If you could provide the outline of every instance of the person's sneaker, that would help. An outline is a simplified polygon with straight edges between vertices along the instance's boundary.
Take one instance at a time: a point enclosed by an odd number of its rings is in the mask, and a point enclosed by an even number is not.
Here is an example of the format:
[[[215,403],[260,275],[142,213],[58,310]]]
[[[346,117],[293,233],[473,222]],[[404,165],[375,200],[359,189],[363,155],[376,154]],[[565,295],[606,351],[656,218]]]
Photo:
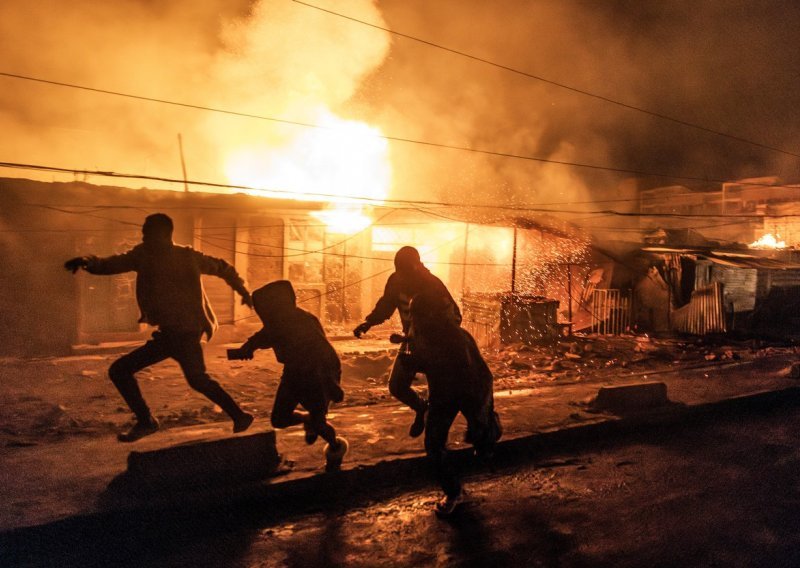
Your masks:
[[[305,433],[305,442],[307,445],[311,445],[315,443],[318,438],[318,434],[308,423],[304,422],[303,426]]]
[[[326,472],[335,472],[340,470],[344,458],[349,448],[349,444],[345,438],[337,436],[335,439],[335,445],[326,444],[326,445],[323,451],[326,460],[326,464],[325,468]]]
[[[435,504],[435,514],[440,517],[448,517],[452,515],[460,504],[464,501],[465,494],[462,490],[457,496],[446,496]]]
[[[409,430],[409,436],[413,438],[419,437],[424,431],[425,427],[425,419],[428,408],[428,404],[427,401],[423,401],[422,405],[416,412],[415,419],[411,426]]]
[[[141,421],[137,421],[131,429],[126,432],[118,434],[117,438],[121,442],[134,442],[159,430],[159,422],[153,416],[149,420]]]
[[[249,413],[243,412],[238,418],[234,419],[233,432],[238,433],[246,431],[252,424],[254,420],[254,416]]]

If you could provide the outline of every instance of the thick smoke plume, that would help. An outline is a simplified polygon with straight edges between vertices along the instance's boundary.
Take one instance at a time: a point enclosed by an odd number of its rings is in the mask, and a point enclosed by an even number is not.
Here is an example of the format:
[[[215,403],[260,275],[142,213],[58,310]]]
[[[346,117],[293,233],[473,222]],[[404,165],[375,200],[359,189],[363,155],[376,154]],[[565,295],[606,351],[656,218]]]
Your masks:
[[[728,179],[775,174],[790,182],[800,174],[800,159],[670,123],[404,39],[285,0],[242,1],[119,0],[115,2],[9,1],[0,4],[0,51],[5,71],[301,121],[314,121],[320,104],[346,117],[377,125],[388,135],[554,160],[699,178]],[[797,3],[753,3],[724,0],[694,1],[621,0],[614,2],[501,0],[494,2],[452,0],[420,1],[318,0],[322,6],[587,91],[794,152],[800,151],[797,135],[800,52],[795,46],[800,13]],[[218,115],[1,78],[0,96],[1,160],[181,177],[176,135],[182,132],[190,177],[224,181],[223,156],[237,145],[283,146],[298,135],[298,127]],[[619,180],[627,174],[392,142],[394,195],[480,202],[575,203],[616,197]],[[690,183],[680,179],[648,178],[647,185]]]
[[[754,3],[720,0],[699,3],[691,1],[617,1],[613,2],[501,0],[494,2],[447,0],[430,3],[390,0],[380,5],[391,28],[592,93],[800,154],[800,140],[797,136],[800,53],[794,40],[800,19],[800,6],[794,3]],[[777,175],[787,180],[800,178],[800,159],[687,128],[401,38],[395,38],[391,57],[365,89],[379,114],[384,130],[401,136],[556,160],[699,178],[732,179],[748,176]],[[585,200],[613,198],[621,174],[519,160],[394,145],[394,152],[414,167],[395,167],[409,177],[409,187],[436,187],[451,193],[464,186],[473,189],[483,200],[514,197],[517,201],[572,203]],[[642,181],[649,185],[698,184],[681,179],[649,178]]]
[[[334,109],[352,97],[364,77],[380,65],[389,49],[388,36],[365,29],[344,29],[338,21],[283,0],[242,1],[202,0],[197,2],[141,0],[121,0],[105,3],[92,0],[25,2],[16,0],[0,4],[0,47],[4,71],[145,96],[306,123],[316,122],[321,107]],[[302,127],[122,98],[5,78],[0,93],[0,155],[3,161],[37,163],[79,169],[99,169],[178,178],[182,177],[177,135],[182,134],[189,178],[225,182],[224,162],[230,151],[249,146],[281,147],[308,130]],[[381,23],[381,16],[370,0],[356,0],[348,6]]]

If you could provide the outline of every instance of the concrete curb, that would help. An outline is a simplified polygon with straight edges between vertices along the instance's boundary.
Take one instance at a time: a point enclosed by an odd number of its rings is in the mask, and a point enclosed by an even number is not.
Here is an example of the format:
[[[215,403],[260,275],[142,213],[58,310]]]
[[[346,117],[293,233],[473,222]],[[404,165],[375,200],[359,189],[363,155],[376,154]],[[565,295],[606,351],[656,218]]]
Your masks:
[[[0,532],[0,565],[24,565],[34,558],[48,559],[58,566],[64,560],[65,546],[74,545],[74,535],[80,535],[80,555],[109,549],[122,550],[125,544],[148,531],[163,529],[167,531],[189,524],[196,529],[208,524],[211,531],[223,525],[272,521],[309,510],[334,506],[345,507],[393,493],[432,485],[424,454],[420,454],[362,464],[342,471],[283,481],[278,478],[245,486],[206,488],[194,493],[172,493],[166,501],[158,497],[150,504],[79,516],[41,525]],[[492,470],[530,462],[545,455],[594,447],[601,443],[620,442],[629,436],[651,433],[653,429],[689,426],[716,417],[724,417],[800,404],[800,386],[733,397],[716,402],[693,405],[674,404],[622,417],[609,417],[605,420],[505,439],[498,443]],[[464,470],[465,476],[486,471],[475,466],[469,448],[452,452],[453,458]]]

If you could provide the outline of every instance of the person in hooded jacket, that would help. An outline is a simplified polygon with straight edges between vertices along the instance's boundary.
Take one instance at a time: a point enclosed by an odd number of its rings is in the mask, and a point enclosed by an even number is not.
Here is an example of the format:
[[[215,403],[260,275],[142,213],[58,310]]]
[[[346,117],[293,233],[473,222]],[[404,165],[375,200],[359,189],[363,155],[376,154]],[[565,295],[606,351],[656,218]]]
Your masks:
[[[225,390],[207,374],[201,344],[204,335],[210,339],[217,326],[217,320],[202,286],[201,275],[205,274],[220,277],[234,290],[240,294],[244,305],[252,306],[250,294],[234,267],[224,260],[206,255],[190,247],[173,244],[173,221],[167,214],[158,213],[147,216],[142,228],[142,242],[127,252],[103,258],[92,256],[74,257],[63,266],[74,273],[81,269],[95,275],[112,275],[131,271],[136,272],[136,298],[141,314],[140,322],[159,327],[151,339],[142,346],[114,361],[108,370],[110,378],[135,416],[136,422],[129,431],[118,435],[120,442],[131,442],[158,431],[159,425],[142,396],[134,374],[169,357],[178,362],[189,385],[223,409],[233,419],[234,433],[246,430],[253,423],[253,416],[243,411]]]
[[[499,417],[494,409],[493,390],[493,375],[485,362],[473,337],[448,317],[450,299],[441,293],[427,292],[413,297],[410,306],[411,327],[410,338],[412,345],[408,367],[425,373],[428,381],[429,405],[425,428],[425,450],[434,473],[445,494],[445,498],[436,504],[436,513],[442,517],[452,514],[464,496],[458,474],[448,457],[446,447],[449,431],[459,411],[467,421],[466,442],[472,444],[477,455],[483,459],[491,458],[496,443],[502,433]]]
[[[398,250],[394,258],[395,272],[389,276],[383,294],[370,314],[366,316],[365,321],[355,328],[353,333],[358,339],[372,327],[389,319],[396,310],[399,312],[403,333],[408,335],[411,322],[409,305],[413,296],[424,293],[436,293],[448,298],[448,308],[440,314],[458,326],[461,322],[461,312],[443,282],[426,268],[421,261],[419,253],[414,247],[404,246]],[[389,391],[394,397],[414,410],[416,415],[409,431],[410,437],[419,437],[425,429],[425,417],[428,407],[427,401],[423,398],[411,387],[416,371],[409,367],[404,356],[405,346],[401,346],[392,368],[389,381]]]
[[[327,337],[318,319],[309,312],[297,307],[295,291],[289,281],[279,279],[260,288],[253,293],[254,307],[263,324],[263,328],[250,337],[242,346],[229,352],[229,359],[252,359],[257,349],[274,349],[276,359],[285,365],[276,393],[271,416],[272,427],[280,429],[303,424],[306,443],[313,444],[319,435],[325,440],[332,451],[343,453],[346,449],[344,440],[337,437],[335,429],[326,419],[330,402],[342,402],[344,395],[340,385],[341,365],[337,354]],[[304,410],[298,410],[298,406],[302,406]]]

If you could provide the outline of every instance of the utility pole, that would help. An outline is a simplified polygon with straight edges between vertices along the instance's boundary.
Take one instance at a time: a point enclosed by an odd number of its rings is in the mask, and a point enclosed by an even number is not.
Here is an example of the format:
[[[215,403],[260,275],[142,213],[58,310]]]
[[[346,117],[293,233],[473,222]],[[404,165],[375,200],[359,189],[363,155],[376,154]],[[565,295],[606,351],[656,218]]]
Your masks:
[[[517,232],[518,230],[516,226],[514,226],[513,233],[513,244],[512,261],[511,284],[511,290],[512,296],[515,292],[516,286],[516,275],[517,253]]]
[[[184,181],[184,190],[187,194],[189,191],[188,181],[186,167],[182,142],[182,137],[179,132],[177,136],[178,140],[179,150],[181,162],[182,170]]]

